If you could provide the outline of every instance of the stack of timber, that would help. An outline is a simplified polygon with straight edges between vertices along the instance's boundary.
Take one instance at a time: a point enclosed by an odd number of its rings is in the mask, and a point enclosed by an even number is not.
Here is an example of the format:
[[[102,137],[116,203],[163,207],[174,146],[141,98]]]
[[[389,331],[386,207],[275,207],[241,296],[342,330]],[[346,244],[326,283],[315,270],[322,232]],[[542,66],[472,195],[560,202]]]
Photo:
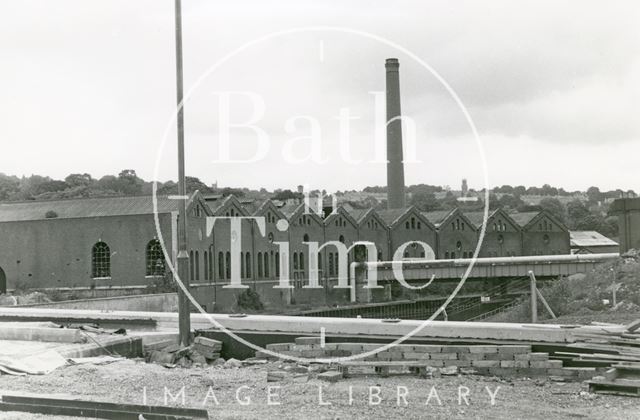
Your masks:
[[[601,377],[595,377],[588,383],[590,392],[597,393],[621,395],[640,397],[640,364],[626,363],[623,362],[615,365],[610,369]]]
[[[563,361],[565,366],[575,366],[608,368],[621,363],[630,364],[640,364],[640,319],[631,323],[621,330],[615,324],[594,323],[598,328],[587,333],[575,332],[576,341],[565,345],[565,349],[553,353],[552,358]]]

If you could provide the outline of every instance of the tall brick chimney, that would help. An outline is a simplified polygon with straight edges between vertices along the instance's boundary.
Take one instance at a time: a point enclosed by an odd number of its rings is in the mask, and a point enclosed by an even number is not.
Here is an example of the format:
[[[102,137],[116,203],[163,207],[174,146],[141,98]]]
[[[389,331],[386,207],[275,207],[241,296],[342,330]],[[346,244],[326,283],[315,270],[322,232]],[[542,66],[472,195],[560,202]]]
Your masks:
[[[385,63],[386,73],[386,107],[387,129],[387,205],[388,209],[401,208],[405,208],[405,189],[403,159],[403,153],[401,121],[399,118],[389,123],[390,120],[401,116],[399,77],[399,61],[395,58],[388,58]]]

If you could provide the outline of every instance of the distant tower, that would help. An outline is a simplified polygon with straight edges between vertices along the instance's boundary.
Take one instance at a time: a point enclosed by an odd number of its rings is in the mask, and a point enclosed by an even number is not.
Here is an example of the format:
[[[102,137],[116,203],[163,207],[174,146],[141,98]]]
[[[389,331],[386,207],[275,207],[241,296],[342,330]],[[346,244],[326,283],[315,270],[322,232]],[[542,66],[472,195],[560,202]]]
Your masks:
[[[385,63],[386,73],[386,101],[387,135],[387,205],[388,209],[405,208],[405,189],[403,159],[402,130],[400,118],[401,114],[399,76],[399,63],[397,59],[393,58],[388,58]],[[389,121],[395,118],[391,123]]]
[[[462,179],[461,194],[462,197],[466,197],[468,193],[468,186],[467,181],[466,179]]]

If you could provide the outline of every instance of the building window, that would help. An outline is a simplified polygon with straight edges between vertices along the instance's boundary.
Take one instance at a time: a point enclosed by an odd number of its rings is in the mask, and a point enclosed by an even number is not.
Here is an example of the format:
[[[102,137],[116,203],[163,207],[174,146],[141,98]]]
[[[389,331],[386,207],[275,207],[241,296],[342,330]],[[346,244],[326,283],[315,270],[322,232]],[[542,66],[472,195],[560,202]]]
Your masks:
[[[241,267],[241,278],[245,278],[245,262],[244,253],[242,252],[240,253]]]
[[[382,261],[383,256],[382,251],[378,251],[377,255],[377,259],[378,261]]]
[[[218,275],[219,279],[223,279],[225,278],[224,273],[225,275],[224,264],[224,256],[223,252],[219,252],[218,257]]]
[[[502,234],[500,234],[497,239],[499,244],[502,245],[504,242],[504,238]]]
[[[417,223],[417,229],[420,230],[421,228],[421,223],[419,220]]]
[[[198,281],[200,280],[200,268],[199,251],[196,250],[195,253],[195,280]]]
[[[269,271],[269,255],[266,251],[263,255],[264,259],[264,276],[265,278],[269,278],[270,276]]]
[[[280,276],[280,259],[279,252],[276,252],[275,255],[275,276],[278,277]]]
[[[247,278],[251,278],[252,274],[251,275],[252,271],[251,257],[250,252],[247,252],[245,256],[245,261],[246,259],[245,266],[245,273]]]
[[[146,276],[165,276],[165,257],[160,243],[156,238],[147,244],[146,251]]]
[[[303,237],[303,242],[309,242],[309,235],[305,233]]]
[[[456,246],[457,250],[461,250],[462,246],[462,245],[461,241],[457,241]]]
[[[210,281],[213,280],[213,251],[211,250],[210,249],[208,259],[209,257],[209,279]]]
[[[192,249],[190,252],[189,259],[190,266],[189,264],[190,274],[190,281],[193,281],[195,277],[194,264],[194,253]]]
[[[411,229],[415,229],[415,218],[412,217],[411,220]]]
[[[405,226],[406,229],[410,229],[410,222],[408,221],[406,221]]]
[[[206,251],[204,251],[203,259],[204,265],[204,278],[205,280],[209,280],[208,275],[208,270],[209,272],[208,265],[208,252]]]
[[[257,257],[258,268],[257,275],[258,278],[262,278],[263,276],[263,264],[262,253],[260,252],[258,252]]]
[[[106,278],[111,277],[110,268],[111,268],[110,261],[110,248],[106,243],[102,242],[98,242],[93,246],[92,251],[92,278]]]
[[[449,259],[449,253],[447,250],[445,253],[445,259]]]
[[[547,245],[550,243],[550,238],[548,234],[545,234],[543,237],[544,244]]]
[[[229,279],[231,278],[231,257],[230,252],[226,252],[226,259],[225,264],[226,274],[226,278]]]
[[[301,252],[299,255],[299,266],[300,270],[305,270],[305,258],[304,253]]]
[[[345,239],[343,235],[340,235],[339,238],[339,242],[344,243],[345,241]]]
[[[329,275],[332,276],[333,276],[333,252],[330,252],[329,255]],[[295,260],[294,261],[295,263]]]

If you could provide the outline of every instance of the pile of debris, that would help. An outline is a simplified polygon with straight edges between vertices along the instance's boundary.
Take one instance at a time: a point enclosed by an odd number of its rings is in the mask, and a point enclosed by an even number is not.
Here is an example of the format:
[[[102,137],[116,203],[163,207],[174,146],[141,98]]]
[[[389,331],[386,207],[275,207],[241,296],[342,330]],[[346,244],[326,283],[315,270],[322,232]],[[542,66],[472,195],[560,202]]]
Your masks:
[[[226,364],[225,360],[221,358],[222,342],[204,337],[200,336],[195,338],[193,344],[187,347],[180,346],[179,344],[171,344],[159,349],[150,348],[146,355],[146,362],[157,363],[169,368],[178,367],[187,368],[193,366],[200,366]]]

